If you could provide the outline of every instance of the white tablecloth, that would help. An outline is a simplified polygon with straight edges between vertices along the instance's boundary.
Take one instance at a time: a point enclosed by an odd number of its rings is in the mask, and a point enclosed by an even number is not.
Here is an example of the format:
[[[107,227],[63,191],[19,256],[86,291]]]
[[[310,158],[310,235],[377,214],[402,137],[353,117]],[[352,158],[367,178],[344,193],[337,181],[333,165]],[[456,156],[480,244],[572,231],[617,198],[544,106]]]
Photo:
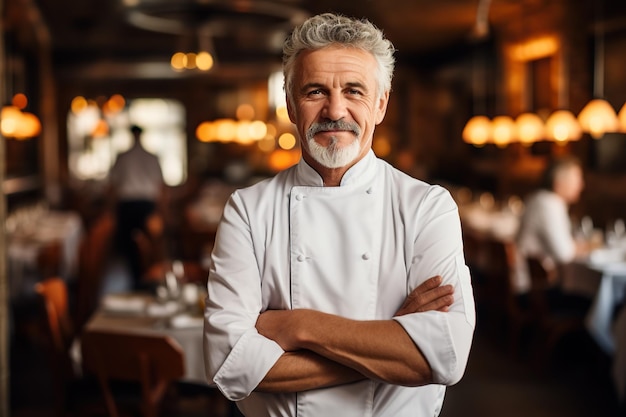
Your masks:
[[[8,276],[10,295],[14,297],[33,292],[34,284],[41,279],[37,266],[37,258],[40,248],[50,243],[57,241],[61,242],[62,247],[61,274],[63,278],[69,279],[77,272],[79,246],[83,235],[82,221],[77,212],[55,211],[46,211],[30,221],[23,221],[22,224],[7,233],[7,246]]]
[[[615,354],[616,347],[612,326],[616,307],[622,303],[626,296],[626,261],[618,262],[603,264],[589,264],[590,269],[597,271],[601,276],[599,286],[593,299],[593,303],[586,319],[587,328],[598,344],[607,354]]]
[[[157,303],[153,297],[141,294],[113,294],[105,297],[101,307],[86,325],[85,330],[98,330],[161,335],[169,336],[178,342],[184,352],[185,362],[185,381],[201,384],[206,384],[203,353],[203,321],[199,312],[174,314],[170,304]]]

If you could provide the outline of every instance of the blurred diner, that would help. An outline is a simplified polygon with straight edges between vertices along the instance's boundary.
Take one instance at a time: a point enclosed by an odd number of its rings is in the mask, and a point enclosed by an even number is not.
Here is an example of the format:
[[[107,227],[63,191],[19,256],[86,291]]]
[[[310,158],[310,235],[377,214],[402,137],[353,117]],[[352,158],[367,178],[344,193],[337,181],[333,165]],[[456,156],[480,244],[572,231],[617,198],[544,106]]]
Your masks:
[[[524,205],[524,210],[515,240],[517,255],[514,277],[514,286],[521,298],[527,296],[531,286],[531,279],[528,269],[527,257],[539,257],[545,268],[555,270],[579,257],[587,257],[591,248],[590,236],[576,235],[569,212],[571,205],[578,202],[584,187],[584,179],[581,165],[577,158],[570,156],[556,158],[549,163],[542,176],[540,189],[528,196]],[[549,282],[552,302],[562,302],[564,297],[559,282]],[[579,300],[581,309],[587,307],[588,300]],[[559,273],[552,276],[559,280]],[[528,304],[527,300],[522,302]]]

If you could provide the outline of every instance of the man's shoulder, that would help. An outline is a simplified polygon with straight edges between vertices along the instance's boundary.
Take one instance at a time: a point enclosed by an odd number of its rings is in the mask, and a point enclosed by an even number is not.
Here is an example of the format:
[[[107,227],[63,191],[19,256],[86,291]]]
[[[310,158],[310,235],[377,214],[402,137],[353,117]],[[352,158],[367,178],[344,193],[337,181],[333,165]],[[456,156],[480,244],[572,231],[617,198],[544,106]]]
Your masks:
[[[440,192],[447,193],[447,190],[443,187],[439,185],[430,183],[420,179],[411,176],[383,160],[379,160],[388,180],[392,184],[392,188],[413,195],[413,196],[435,192]]]
[[[275,198],[272,196],[282,194],[282,191],[288,188],[291,181],[292,174],[291,173],[292,169],[287,169],[276,174],[276,175],[262,179],[250,185],[237,189],[234,193],[244,200],[264,198]]]

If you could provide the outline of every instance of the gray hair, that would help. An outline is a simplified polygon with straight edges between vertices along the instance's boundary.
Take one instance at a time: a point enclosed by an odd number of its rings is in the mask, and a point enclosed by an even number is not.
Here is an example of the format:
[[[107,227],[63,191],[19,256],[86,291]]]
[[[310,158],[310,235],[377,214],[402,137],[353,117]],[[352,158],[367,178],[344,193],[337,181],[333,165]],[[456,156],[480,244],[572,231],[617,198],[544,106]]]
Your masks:
[[[288,99],[292,100],[293,79],[296,59],[300,52],[304,50],[319,50],[334,44],[358,48],[371,53],[376,60],[378,69],[376,73],[378,93],[379,98],[385,92],[391,90],[391,83],[393,75],[395,62],[394,55],[395,49],[391,42],[385,38],[381,30],[365,19],[360,20],[330,13],[324,13],[310,18],[294,29],[283,45],[283,68],[285,83],[285,91]]]

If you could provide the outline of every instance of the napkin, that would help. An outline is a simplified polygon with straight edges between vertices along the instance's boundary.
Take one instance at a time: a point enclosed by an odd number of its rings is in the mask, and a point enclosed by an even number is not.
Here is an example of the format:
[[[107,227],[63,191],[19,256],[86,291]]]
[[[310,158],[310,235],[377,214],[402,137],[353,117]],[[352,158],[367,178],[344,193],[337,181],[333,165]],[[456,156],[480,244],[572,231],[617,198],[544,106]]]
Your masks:
[[[108,312],[123,313],[134,313],[138,314],[143,312],[146,307],[146,302],[145,298],[126,294],[110,294],[105,296],[102,303],[104,310]]]
[[[204,320],[202,316],[195,316],[187,314],[182,314],[171,317],[170,322],[170,326],[174,328],[202,328]]]
[[[177,301],[168,301],[164,303],[150,303],[147,308],[147,314],[152,317],[168,317],[173,315],[179,310],[180,306]]]
[[[618,263],[626,260],[625,251],[621,248],[601,248],[595,250],[591,252],[590,257],[590,262],[597,265],[607,264],[614,263]]]

